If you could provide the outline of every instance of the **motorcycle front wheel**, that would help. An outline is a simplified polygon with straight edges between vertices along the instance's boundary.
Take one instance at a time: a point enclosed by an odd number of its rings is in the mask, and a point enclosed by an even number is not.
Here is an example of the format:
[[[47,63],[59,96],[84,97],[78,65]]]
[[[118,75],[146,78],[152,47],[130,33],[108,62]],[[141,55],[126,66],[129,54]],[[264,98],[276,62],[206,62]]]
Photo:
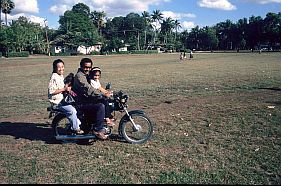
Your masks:
[[[131,120],[130,120],[128,116],[125,115],[120,121],[119,126],[121,128],[119,128],[121,136],[128,142],[132,144],[141,144],[147,142],[152,137],[154,130],[154,125],[150,118],[145,114],[141,113],[134,113],[130,115],[135,124],[134,126]]]

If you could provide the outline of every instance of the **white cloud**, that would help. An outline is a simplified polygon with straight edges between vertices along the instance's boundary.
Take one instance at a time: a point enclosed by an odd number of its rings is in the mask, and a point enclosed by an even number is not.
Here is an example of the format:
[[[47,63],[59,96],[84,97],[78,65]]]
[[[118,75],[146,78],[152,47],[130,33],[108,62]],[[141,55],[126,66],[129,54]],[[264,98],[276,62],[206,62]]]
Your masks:
[[[70,10],[72,7],[68,5],[53,5],[55,6],[51,6],[49,9],[50,12],[54,14],[61,15],[63,15],[66,10]]]
[[[43,26],[44,28],[45,24],[44,22],[45,18],[38,17],[33,15],[29,16],[28,15],[28,20],[32,21],[30,22],[38,23],[42,26]],[[48,27],[47,21],[46,24]]]
[[[175,20],[179,20],[185,18],[195,18],[196,16],[195,14],[187,13],[175,13],[171,11],[163,11],[162,13],[164,18],[166,18],[170,17]]]
[[[236,10],[236,6],[231,4],[228,0],[199,0],[198,3],[199,6],[202,7],[214,9],[229,10]]]
[[[92,10],[102,11],[106,12],[107,16],[108,17],[125,16],[129,13],[133,12],[138,13],[149,10],[149,6],[154,5],[158,5],[163,2],[167,3],[171,1],[172,0],[57,0],[55,5],[54,5],[49,9],[50,11],[51,12],[55,14],[62,15],[66,10],[70,10],[73,6],[74,5],[78,3],[83,3],[87,5]]]
[[[249,2],[254,2],[259,4],[263,4],[276,3],[281,3],[281,0],[246,0]]]
[[[195,14],[187,13],[177,13],[170,11],[163,11],[162,13],[164,18],[166,18],[170,17],[174,20],[179,20],[180,22],[181,28],[179,28],[179,30],[180,32],[184,30],[186,30],[190,31],[190,29],[195,27],[195,26],[194,22],[188,21],[182,21],[183,19],[190,18],[196,18],[196,15]]]
[[[191,22],[185,21],[181,23],[181,28],[182,26],[181,31],[186,30],[190,31],[192,28],[196,27],[195,23],[193,22]]]
[[[13,1],[15,5],[15,9],[12,10],[11,14],[26,13],[38,13],[39,11],[37,0],[30,0],[26,1],[22,0],[13,0]]]
[[[83,3],[89,6],[90,10],[104,11],[105,12],[107,17],[112,18],[110,17],[125,16],[132,12],[137,13],[141,13],[144,11],[149,11],[149,7],[152,5],[159,5],[162,3],[168,3],[172,1],[170,0],[57,0],[56,4],[52,6],[49,10],[51,13],[59,15],[63,15],[63,13],[67,10],[68,10],[72,9],[73,5],[77,4],[78,3]],[[195,18],[196,16],[195,14],[189,13],[177,13],[170,11],[161,11],[162,14],[163,12],[163,17],[167,18],[170,17],[175,20],[181,20],[187,18]],[[192,22],[184,22],[184,24],[187,28],[192,27]]]
[[[18,20],[18,18],[22,16],[27,18],[27,20],[32,22],[34,23],[38,23],[42,26],[45,26],[44,19],[45,21],[45,18],[39,17],[33,15],[29,15],[25,13],[21,13],[13,15],[7,14],[7,20],[8,24],[11,23],[12,20]],[[1,20],[4,22],[4,19]]]

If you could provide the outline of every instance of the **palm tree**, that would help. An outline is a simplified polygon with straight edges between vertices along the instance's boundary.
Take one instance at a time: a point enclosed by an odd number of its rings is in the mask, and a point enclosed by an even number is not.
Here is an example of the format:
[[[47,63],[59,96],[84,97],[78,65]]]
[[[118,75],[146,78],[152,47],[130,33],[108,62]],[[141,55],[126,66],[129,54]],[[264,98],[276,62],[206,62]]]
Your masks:
[[[6,25],[7,27],[7,14],[10,14],[12,9],[16,8],[15,7],[14,1],[13,3],[11,0],[2,0],[1,6],[1,10],[5,15],[5,19]]]
[[[142,13],[142,17],[144,18],[145,24],[145,33],[144,46],[146,45],[147,41],[146,42],[147,38],[146,40],[147,34],[147,28],[149,25],[151,21],[149,12],[145,11]]]
[[[179,20],[175,20],[174,22],[174,26],[176,31],[175,36],[175,40],[177,39],[176,36],[177,38],[178,28],[181,28],[181,24],[180,24]]]
[[[166,18],[161,25],[161,31],[164,35],[164,44],[167,44],[168,42],[168,33],[170,37],[172,30],[174,27],[174,20],[170,17],[168,18]]]
[[[161,10],[155,10],[154,12],[153,10],[152,19],[155,23],[156,25],[155,24],[155,29],[154,44],[155,44],[156,37],[157,31],[157,26],[159,22],[163,19],[163,14],[159,11]]]

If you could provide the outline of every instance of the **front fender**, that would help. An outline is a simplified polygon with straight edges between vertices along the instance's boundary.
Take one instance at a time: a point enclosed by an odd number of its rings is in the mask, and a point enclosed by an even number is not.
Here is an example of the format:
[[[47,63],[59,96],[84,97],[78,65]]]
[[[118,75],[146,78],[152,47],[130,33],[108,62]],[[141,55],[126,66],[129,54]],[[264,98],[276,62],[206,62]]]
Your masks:
[[[142,110],[134,110],[127,112],[130,114],[128,115],[137,114],[147,114]]]

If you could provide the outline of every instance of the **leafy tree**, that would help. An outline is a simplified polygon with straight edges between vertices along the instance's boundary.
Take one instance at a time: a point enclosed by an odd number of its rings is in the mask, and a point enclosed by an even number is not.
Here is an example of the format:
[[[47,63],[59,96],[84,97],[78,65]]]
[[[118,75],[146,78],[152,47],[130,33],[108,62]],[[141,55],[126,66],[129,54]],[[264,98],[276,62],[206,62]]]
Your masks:
[[[135,45],[136,46],[135,50],[136,49],[140,50],[140,33],[144,31],[146,23],[145,24],[145,19],[142,18],[139,14],[133,13],[129,13],[125,18],[125,27],[124,31],[127,32],[126,35],[126,40],[131,46]]]
[[[112,18],[114,19],[107,19],[105,30],[105,36],[106,40],[110,40],[116,38],[117,38],[124,41],[126,37],[125,26],[125,18],[121,16],[117,17]]]
[[[248,23],[248,22],[247,18],[242,18],[244,19],[239,19],[236,25],[237,27],[236,38],[237,44],[237,48],[240,49],[245,49],[246,43],[247,45],[246,40],[246,34]]]
[[[264,36],[268,42],[270,46],[274,46],[278,43],[281,43],[280,37],[281,25],[281,13],[278,14],[274,13],[268,13],[265,18],[263,22],[263,32],[265,36]]]
[[[119,52],[119,49],[125,46],[123,40],[122,40],[119,38],[113,37],[115,38],[110,39],[112,40],[107,40],[106,45],[106,47],[105,47],[107,51],[109,51],[116,50],[114,51]]]
[[[65,45],[69,47],[78,47],[79,45],[90,46],[91,46],[95,44],[101,40],[101,39],[98,33],[97,26],[96,28],[91,19],[91,17],[90,10],[88,6],[82,3],[77,3],[79,4],[74,5],[72,9],[73,10],[66,11],[63,16],[60,16],[59,23],[60,23],[59,32],[60,34],[55,38],[54,43],[58,43],[62,45]]]
[[[45,46],[44,47],[45,44],[43,36],[43,30],[40,26],[40,25],[27,20],[27,18],[22,16],[17,20],[15,22],[13,19],[11,26],[7,29],[10,31],[8,35],[8,41],[10,45],[10,50],[15,51],[22,52],[20,51],[26,50],[32,53],[35,51],[39,52],[43,50],[44,50]]]
[[[261,40],[262,36],[262,30],[263,20],[260,16],[254,17],[256,16],[251,16],[249,19],[249,23],[247,29],[247,42],[250,48],[253,49],[257,46],[260,45]]]
[[[217,37],[216,34],[216,30],[214,28],[210,27],[207,27],[207,26],[202,29],[201,28],[200,35],[200,39],[203,46],[202,46],[204,50],[212,50],[218,46],[218,42],[219,42]]]
[[[86,5],[82,3],[77,3],[79,4],[75,4],[72,8],[72,11],[75,13],[85,15],[83,16],[89,17],[90,15],[90,8]]]
[[[235,41],[235,39],[233,29],[235,26],[233,22],[228,19],[226,21],[218,23],[215,27],[216,30],[220,41],[219,45],[220,49],[233,49],[233,41]]]
[[[145,42],[144,40],[141,40],[141,35],[145,30],[146,24],[145,19],[138,14],[134,13],[129,13],[126,17],[118,16],[120,17],[115,17],[111,20],[107,20],[105,31],[107,40],[118,39],[116,40],[122,41],[123,44],[128,44],[132,47],[129,47],[134,50],[137,49],[139,50],[142,41]]]
[[[185,29],[180,35],[180,40],[184,48],[188,48],[188,44],[189,34],[188,30]]]
[[[188,42],[189,44],[189,48],[195,49],[194,48],[197,50],[199,49],[200,40],[199,39],[199,35],[200,31],[199,26],[194,27],[196,28],[192,28],[190,33],[189,34],[189,38]]]
[[[91,19],[92,19],[94,24],[98,29],[100,33],[101,36],[102,34],[102,30],[105,26],[105,24],[104,20],[106,16],[106,13],[104,11],[100,12],[99,11],[95,11],[91,13]]]
[[[7,28],[3,27],[3,29],[0,29],[0,52],[5,55],[6,55],[8,50],[8,39]]]

